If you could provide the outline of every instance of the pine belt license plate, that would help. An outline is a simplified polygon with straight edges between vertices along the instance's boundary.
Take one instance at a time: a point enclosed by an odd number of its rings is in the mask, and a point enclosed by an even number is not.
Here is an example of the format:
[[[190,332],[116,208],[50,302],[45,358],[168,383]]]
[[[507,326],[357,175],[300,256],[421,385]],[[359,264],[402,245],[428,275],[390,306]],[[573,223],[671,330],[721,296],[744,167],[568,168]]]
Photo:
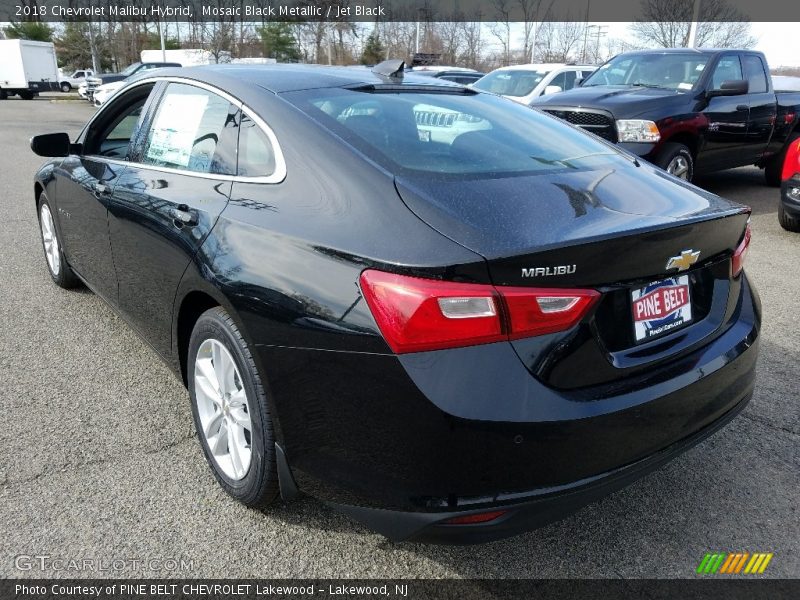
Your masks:
[[[683,275],[654,282],[631,292],[631,301],[635,340],[638,343],[660,336],[689,324],[692,320],[692,307],[691,303],[689,279],[688,275]]]

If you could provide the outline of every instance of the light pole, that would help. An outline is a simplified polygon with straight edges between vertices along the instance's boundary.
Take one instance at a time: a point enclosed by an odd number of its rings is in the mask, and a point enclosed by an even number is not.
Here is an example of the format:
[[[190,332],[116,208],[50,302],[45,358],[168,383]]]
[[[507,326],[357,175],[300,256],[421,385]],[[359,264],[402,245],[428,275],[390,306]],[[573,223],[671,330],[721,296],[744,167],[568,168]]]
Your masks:
[[[701,0],[694,0],[692,21],[690,27],[688,39],[688,44],[687,44],[689,48],[694,48],[696,44],[696,36],[699,17],[700,7]]]

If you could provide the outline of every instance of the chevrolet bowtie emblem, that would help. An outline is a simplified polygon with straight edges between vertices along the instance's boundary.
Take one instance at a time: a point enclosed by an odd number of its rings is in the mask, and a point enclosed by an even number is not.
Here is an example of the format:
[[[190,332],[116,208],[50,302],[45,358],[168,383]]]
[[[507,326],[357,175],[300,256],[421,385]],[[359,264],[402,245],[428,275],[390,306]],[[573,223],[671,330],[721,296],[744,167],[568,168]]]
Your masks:
[[[677,271],[683,271],[689,269],[692,265],[696,263],[700,255],[700,251],[694,251],[691,249],[682,251],[680,255],[672,257],[667,261],[666,270],[677,269]]]

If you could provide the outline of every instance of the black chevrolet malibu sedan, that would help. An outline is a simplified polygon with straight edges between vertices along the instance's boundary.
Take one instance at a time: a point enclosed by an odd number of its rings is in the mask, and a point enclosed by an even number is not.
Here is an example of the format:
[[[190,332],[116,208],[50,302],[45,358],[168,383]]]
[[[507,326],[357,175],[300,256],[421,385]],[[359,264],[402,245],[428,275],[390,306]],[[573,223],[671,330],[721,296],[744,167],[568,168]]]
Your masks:
[[[405,76],[397,63],[364,69],[294,66],[219,66],[166,70],[127,85],[93,117],[73,143],[64,133],[33,137],[33,151],[52,158],[36,174],[33,192],[50,276],[65,289],[82,282],[107,301],[144,337],[187,385],[201,447],[220,486],[248,506],[262,507],[302,491],[322,499],[394,540],[482,541],[507,536],[551,521],[638,478],[719,429],[743,409],[752,394],[760,323],[760,303],[742,268],[750,239],[749,210],[692,186],[569,124],[499,97],[425,77]]]

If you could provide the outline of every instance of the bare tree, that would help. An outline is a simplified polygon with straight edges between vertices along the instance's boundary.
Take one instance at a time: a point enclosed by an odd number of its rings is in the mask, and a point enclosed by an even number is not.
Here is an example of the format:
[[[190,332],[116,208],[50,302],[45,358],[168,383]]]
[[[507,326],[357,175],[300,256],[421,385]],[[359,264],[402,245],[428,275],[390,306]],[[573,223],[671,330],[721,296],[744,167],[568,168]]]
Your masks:
[[[511,15],[512,9],[511,4],[511,0],[493,0],[492,4],[494,5],[495,16],[498,20],[494,22],[490,25],[490,31],[497,39],[501,45],[503,50],[503,66],[511,64]]]
[[[642,0],[642,18],[630,26],[631,31],[640,42],[646,46],[673,47],[684,47],[688,45],[694,0]],[[751,48],[758,42],[751,34],[751,26],[745,15],[724,0],[701,0],[695,46],[718,47],[722,48],[731,47]]]
[[[585,23],[574,21],[555,22],[547,21],[541,24],[537,39],[539,56],[543,62],[568,62],[574,60],[579,50],[580,43],[584,35]]]

